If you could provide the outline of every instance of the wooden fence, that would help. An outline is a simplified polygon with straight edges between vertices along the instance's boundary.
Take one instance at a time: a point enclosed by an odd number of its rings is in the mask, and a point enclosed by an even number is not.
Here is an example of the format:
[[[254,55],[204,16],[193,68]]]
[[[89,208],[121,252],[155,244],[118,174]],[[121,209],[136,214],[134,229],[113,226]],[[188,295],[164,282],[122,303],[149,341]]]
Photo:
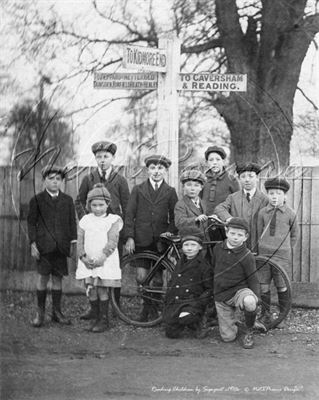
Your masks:
[[[42,189],[42,182],[39,174],[32,175],[32,171],[20,181],[18,181],[18,171],[9,167],[0,167],[0,177],[2,184],[0,188],[0,260],[1,264],[0,271],[10,274],[10,271],[31,271],[35,269],[34,263],[30,256],[29,246],[27,234],[26,219],[29,201],[33,195]],[[297,211],[300,228],[300,239],[294,252],[292,269],[290,274],[294,282],[304,282],[319,283],[319,173],[319,167],[290,167],[287,171],[286,175],[292,187],[288,193],[288,204]],[[88,168],[79,168],[69,175],[69,180],[66,181],[64,191],[69,194],[75,199],[82,177],[88,172]],[[128,177],[130,187],[145,179],[145,170],[129,170],[122,169],[121,173]],[[261,187],[266,178],[261,176]]]

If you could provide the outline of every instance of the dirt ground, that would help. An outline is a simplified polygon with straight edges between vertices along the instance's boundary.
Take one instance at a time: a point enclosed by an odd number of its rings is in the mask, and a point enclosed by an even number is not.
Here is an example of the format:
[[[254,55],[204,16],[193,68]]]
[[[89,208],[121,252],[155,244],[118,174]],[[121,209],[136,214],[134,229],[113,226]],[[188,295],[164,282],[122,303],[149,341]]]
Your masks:
[[[86,298],[82,296],[69,296],[64,298],[64,311],[73,321],[72,326],[61,326],[50,321],[48,314],[45,327],[37,329],[29,325],[34,312],[35,295],[23,292],[1,292],[1,399],[41,399],[77,399],[182,399],[317,399],[319,395],[319,310],[293,309],[287,321],[287,327],[263,334],[255,334],[255,349],[243,350],[237,342],[228,344],[222,343],[216,328],[210,331],[209,336],[200,340],[186,336],[178,341],[165,338],[162,327],[146,329],[131,327],[112,316],[110,331],[100,334],[93,334],[86,331],[87,323],[79,320],[79,316],[86,307]]]

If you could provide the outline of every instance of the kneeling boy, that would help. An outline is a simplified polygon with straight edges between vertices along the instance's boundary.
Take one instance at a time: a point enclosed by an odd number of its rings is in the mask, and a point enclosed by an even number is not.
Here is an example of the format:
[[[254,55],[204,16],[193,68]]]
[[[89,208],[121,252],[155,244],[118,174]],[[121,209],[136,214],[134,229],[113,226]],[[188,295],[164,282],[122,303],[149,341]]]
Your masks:
[[[198,338],[201,333],[201,321],[206,307],[213,293],[213,272],[212,268],[202,256],[200,252],[202,249],[202,243],[200,237],[189,235],[182,238],[182,248],[183,256],[178,262],[168,285],[168,289],[166,294],[163,318],[165,325],[166,336],[170,338],[178,338],[186,326],[197,333]]]
[[[235,217],[230,220],[226,229],[226,235],[227,239],[223,242],[216,245],[213,250],[214,284],[214,295],[218,317],[220,334],[223,341],[228,342],[235,340],[238,335],[238,327],[236,323],[235,310],[237,308],[244,311],[245,321],[245,326],[243,334],[239,336],[240,342],[244,348],[252,348],[254,344],[252,332],[256,316],[257,305],[260,297],[260,285],[257,277],[255,260],[253,255],[246,247],[245,243],[248,237],[248,223],[242,218]]]

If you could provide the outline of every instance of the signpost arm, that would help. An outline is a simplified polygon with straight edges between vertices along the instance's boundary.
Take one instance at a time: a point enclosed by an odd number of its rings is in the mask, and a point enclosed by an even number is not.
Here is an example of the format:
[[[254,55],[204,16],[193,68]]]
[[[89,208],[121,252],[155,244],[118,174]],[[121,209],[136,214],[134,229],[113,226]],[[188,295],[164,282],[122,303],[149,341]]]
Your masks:
[[[158,82],[158,95],[157,118],[157,152],[171,159],[172,164],[169,170],[168,179],[169,184],[177,189],[179,184],[178,177],[179,145],[179,135],[178,97],[177,86],[179,81],[180,63],[180,50],[181,44],[179,39],[175,36],[166,36],[159,39],[159,48],[167,50],[167,73],[159,73]]]

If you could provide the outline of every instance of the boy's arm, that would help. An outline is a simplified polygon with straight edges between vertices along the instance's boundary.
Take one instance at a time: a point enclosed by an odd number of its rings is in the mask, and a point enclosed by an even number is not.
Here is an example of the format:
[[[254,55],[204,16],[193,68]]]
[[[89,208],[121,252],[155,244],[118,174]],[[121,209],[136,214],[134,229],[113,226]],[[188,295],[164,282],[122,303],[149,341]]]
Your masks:
[[[290,237],[291,247],[294,248],[297,242],[299,235],[299,227],[296,213],[294,212],[293,211],[290,221]]]
[[[204,307],[208,304],[210,300],[213,295],[213,269],[211,266],[207,266],[204,271],[202,275],[202,283],[204,290],[202,294],[200,296],[199,300],[202,306],[203,307]]]
[[[29,207],[29,212],[27,217],[28,233],[29,239],[31,244],[36,242],[36,229],[38,217],[38,209],[37,202],[35,197],[34,197],[30,200]]]
[[[78,195],[74,203],[75,204],[75,208],[79,221],[86,213],[86,205],[87,195],[89,191],[89,188],[88,175],[86,175],[81,182]]]
[[[125,218],[125,224],[124,233],[125,239],[131,238],[134,239],[135,225],[135,219],[137,210],[138,196],[137,188],[135,187],[134,187],[129,198],[126,211]]]
[[[175,206],[178,200],[177,194],[175,189],[174,188],[171,192],[170,198],[169,201],[169,208],[168,212],[169,216],[169,221],[168,232],[170,232],[174,234],[178,232],[177,231],[175,220]]]
[[[109,231],[108,232],[108,242],[104,248],[103,249],[103,253],[108,257],[114,252],[117,247],[118,243],[120,230],[121,230],[123,226],[123,222],[121,218],[119,217],[117,221],[113,223]]]
[[[264,229],[264,215],[263,210],[260,210],[258,214],[257,221],[257,239],[260,239]]]
[[[221,220],[226,221],[231,218],[232,218],[232,215],[230,214],[231,206],[233,201],[232,199],[232,195],[228,195],[225,201],[216,206],[214,210],[214,214],[216,214]]]
[[[122,210],[123,218],[125,218],[127,208],[130,195],[129,189],[127,181],[124,177],[121,176],[121,182],[119,188],[120,199],[120,203]]]

